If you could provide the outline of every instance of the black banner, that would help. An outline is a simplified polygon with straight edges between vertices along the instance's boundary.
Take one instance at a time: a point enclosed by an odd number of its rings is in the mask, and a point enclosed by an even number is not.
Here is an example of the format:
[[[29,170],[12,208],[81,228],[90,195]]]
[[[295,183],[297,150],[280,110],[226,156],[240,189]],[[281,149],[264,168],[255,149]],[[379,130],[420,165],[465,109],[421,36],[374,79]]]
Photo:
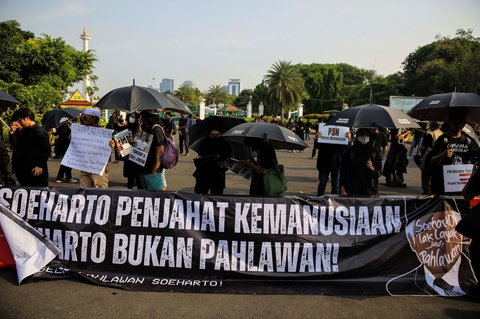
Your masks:
[[[476,280],[472,272],[468,254],[468,240],[455,231],[455,226],[468,208],[465,201],[455,197],[431,198],[394,197],[374,198],[318,197],[312,198],[285,197],[269,198],[230,196],[199,196],[194,194],[102,189],[77,189],[61,188],[41,189],[3,188],[0,192],[0,203],[15,212],[56,244],[61,250],[58,259],[35,276],[40,278],[73,275],[80,276],[97,284],[132,290],[240,293],[300,293],[364,295],[433,295],[456,296],[464,295]]]

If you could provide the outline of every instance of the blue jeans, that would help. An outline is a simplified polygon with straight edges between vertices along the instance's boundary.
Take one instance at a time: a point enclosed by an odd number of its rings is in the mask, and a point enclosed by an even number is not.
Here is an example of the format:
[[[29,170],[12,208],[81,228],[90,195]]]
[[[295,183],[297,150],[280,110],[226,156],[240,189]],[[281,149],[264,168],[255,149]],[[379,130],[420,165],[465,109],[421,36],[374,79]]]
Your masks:
[[[416,154],[419,154],[421,144],[422,144],[423,137],[419,138],[414,138],[412,141],[409,152],[409,157],[412,157],[413,150],[416,148],[417,148]]]
[[[340,192],[339,181],[339,169],[322,169],[319,173],[319,182],[317,191],[317,195],[320,196],[325,194],[325,191],[328,180],[329,174],[331,177],[331,194],[339,194]]]

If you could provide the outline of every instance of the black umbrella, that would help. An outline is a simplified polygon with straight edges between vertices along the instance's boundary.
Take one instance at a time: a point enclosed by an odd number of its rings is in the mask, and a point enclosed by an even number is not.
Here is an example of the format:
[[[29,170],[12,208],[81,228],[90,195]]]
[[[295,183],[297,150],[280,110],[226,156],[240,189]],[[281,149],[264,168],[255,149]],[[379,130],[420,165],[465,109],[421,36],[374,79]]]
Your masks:
[[[232,158],[240,160],[248,160],[250,155],[250,152],[249,147],[244,144],[240,143],[230,142],[232,153]],[[193,150],[198,153],[200,150],[201,145],[203,141],[206,137],[202,137],[189,146],[190,149]]]
[[[173,95],[165,94],[165,95],[170,102],[172,102],[173,106],[167,107],[163,109],[173,111],[180,113],[187,114],[192,114],[192,111],[188,108],[187,104],[182,101]]]
[[[205,119],[201,121],[189,128],[189,144],[190,148],[195,142],[204,137],[207,136],[212,129],[216,129],[222,134],[228,130],[240,124],[245,123],[245,120],[239,118],[216,116],[210,116]]]
[[[43,127],[47,130],[57,127],[65,123],[81,114],[85,109],[73,108],[66,108],[64,109],[57,109],[46,112],[44,116]]]
[[[478,136],[473,128],[473,127],[468,124],[466,124],[462,130],[462,132],[468,136],[476,142],[479,147],[480,147],[480,141]]]
[[[420,126],[410,116],[395,108],[374,104],[364,104],[366,105],[355,106],[342,111],[326,122],[326,125],[341,126],[352,128],[373,128],[377,127],[390,128],[419,128]]]
[[[423,120],[428,120],[447,121],[450,112],[459,109],[465,109],[467,112],[467,122],[480,120],[480,95],[473,93],[460,93],[454,92],[452,93],[447,93],[431,95],[424,99],[411,109],[408,114],[415,118]]]
[[[15,107],[17,105],[21,103],[15,98],[11,95],[3,91],[0,91],[0,112],[2,112],[6,110],[11,107]]]
[[[273,146],[276,149],[302,150],[309,146],[295,133],[288,129],[275,124],[263,122],[251,122],[241,124],[234,127],[223,134],[225,139],[233,142],[244,143],[245,138],[253,138],[262,139]]]
[[[111,91],[105,95],[97,102],[95,106],[101,109],[111,109],[124,110],[130,112],[134,112],[143,110],[168,109],[191,114],[191,112],[186,105],[182,106],[166,94],[160,92],[153,89],[134,85],[131,86],[118,88]]]

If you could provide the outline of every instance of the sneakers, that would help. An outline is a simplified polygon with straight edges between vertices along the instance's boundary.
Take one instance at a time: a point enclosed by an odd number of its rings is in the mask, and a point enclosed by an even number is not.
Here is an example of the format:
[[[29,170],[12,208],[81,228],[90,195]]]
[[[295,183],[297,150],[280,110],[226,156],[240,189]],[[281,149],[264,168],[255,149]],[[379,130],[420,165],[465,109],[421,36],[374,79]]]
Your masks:
[[[56,183],[61,183],[64,181],[60,179],[58,179],[57,178]]]

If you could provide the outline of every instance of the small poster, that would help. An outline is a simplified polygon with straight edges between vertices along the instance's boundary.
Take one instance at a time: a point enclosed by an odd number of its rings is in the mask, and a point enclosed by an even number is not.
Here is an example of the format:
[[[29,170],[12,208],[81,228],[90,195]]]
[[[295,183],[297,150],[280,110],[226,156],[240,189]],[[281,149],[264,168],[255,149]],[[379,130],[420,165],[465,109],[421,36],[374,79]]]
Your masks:
[[[133,146],[129,143],[134,141],[133,140],[132,133],[130,130],[126,129],[118,133],[113,136],[115,141],[116,147],[119,153],[123,158],[131,153]]]
[[[129,155],[129,160],[143,167],[145,166],[148,154],[152,143],[153,135],[142,131],[137,133],[133,137],[133,146]]]
[[[348,145],[349,141],[346,135],[349,130],[349,127],[339,126],[326,125],[323,123],[319,123],[319,131],[321,132],[322,136],[318,138],[317,143],[339,144],[344,145]]]
[[[463,164],[459,165],[444,165],[443,168],[444,184],[444,188],[446,193],[453,192],[461,192],[468,181],[472,173],[473,168],[473,164]]]

